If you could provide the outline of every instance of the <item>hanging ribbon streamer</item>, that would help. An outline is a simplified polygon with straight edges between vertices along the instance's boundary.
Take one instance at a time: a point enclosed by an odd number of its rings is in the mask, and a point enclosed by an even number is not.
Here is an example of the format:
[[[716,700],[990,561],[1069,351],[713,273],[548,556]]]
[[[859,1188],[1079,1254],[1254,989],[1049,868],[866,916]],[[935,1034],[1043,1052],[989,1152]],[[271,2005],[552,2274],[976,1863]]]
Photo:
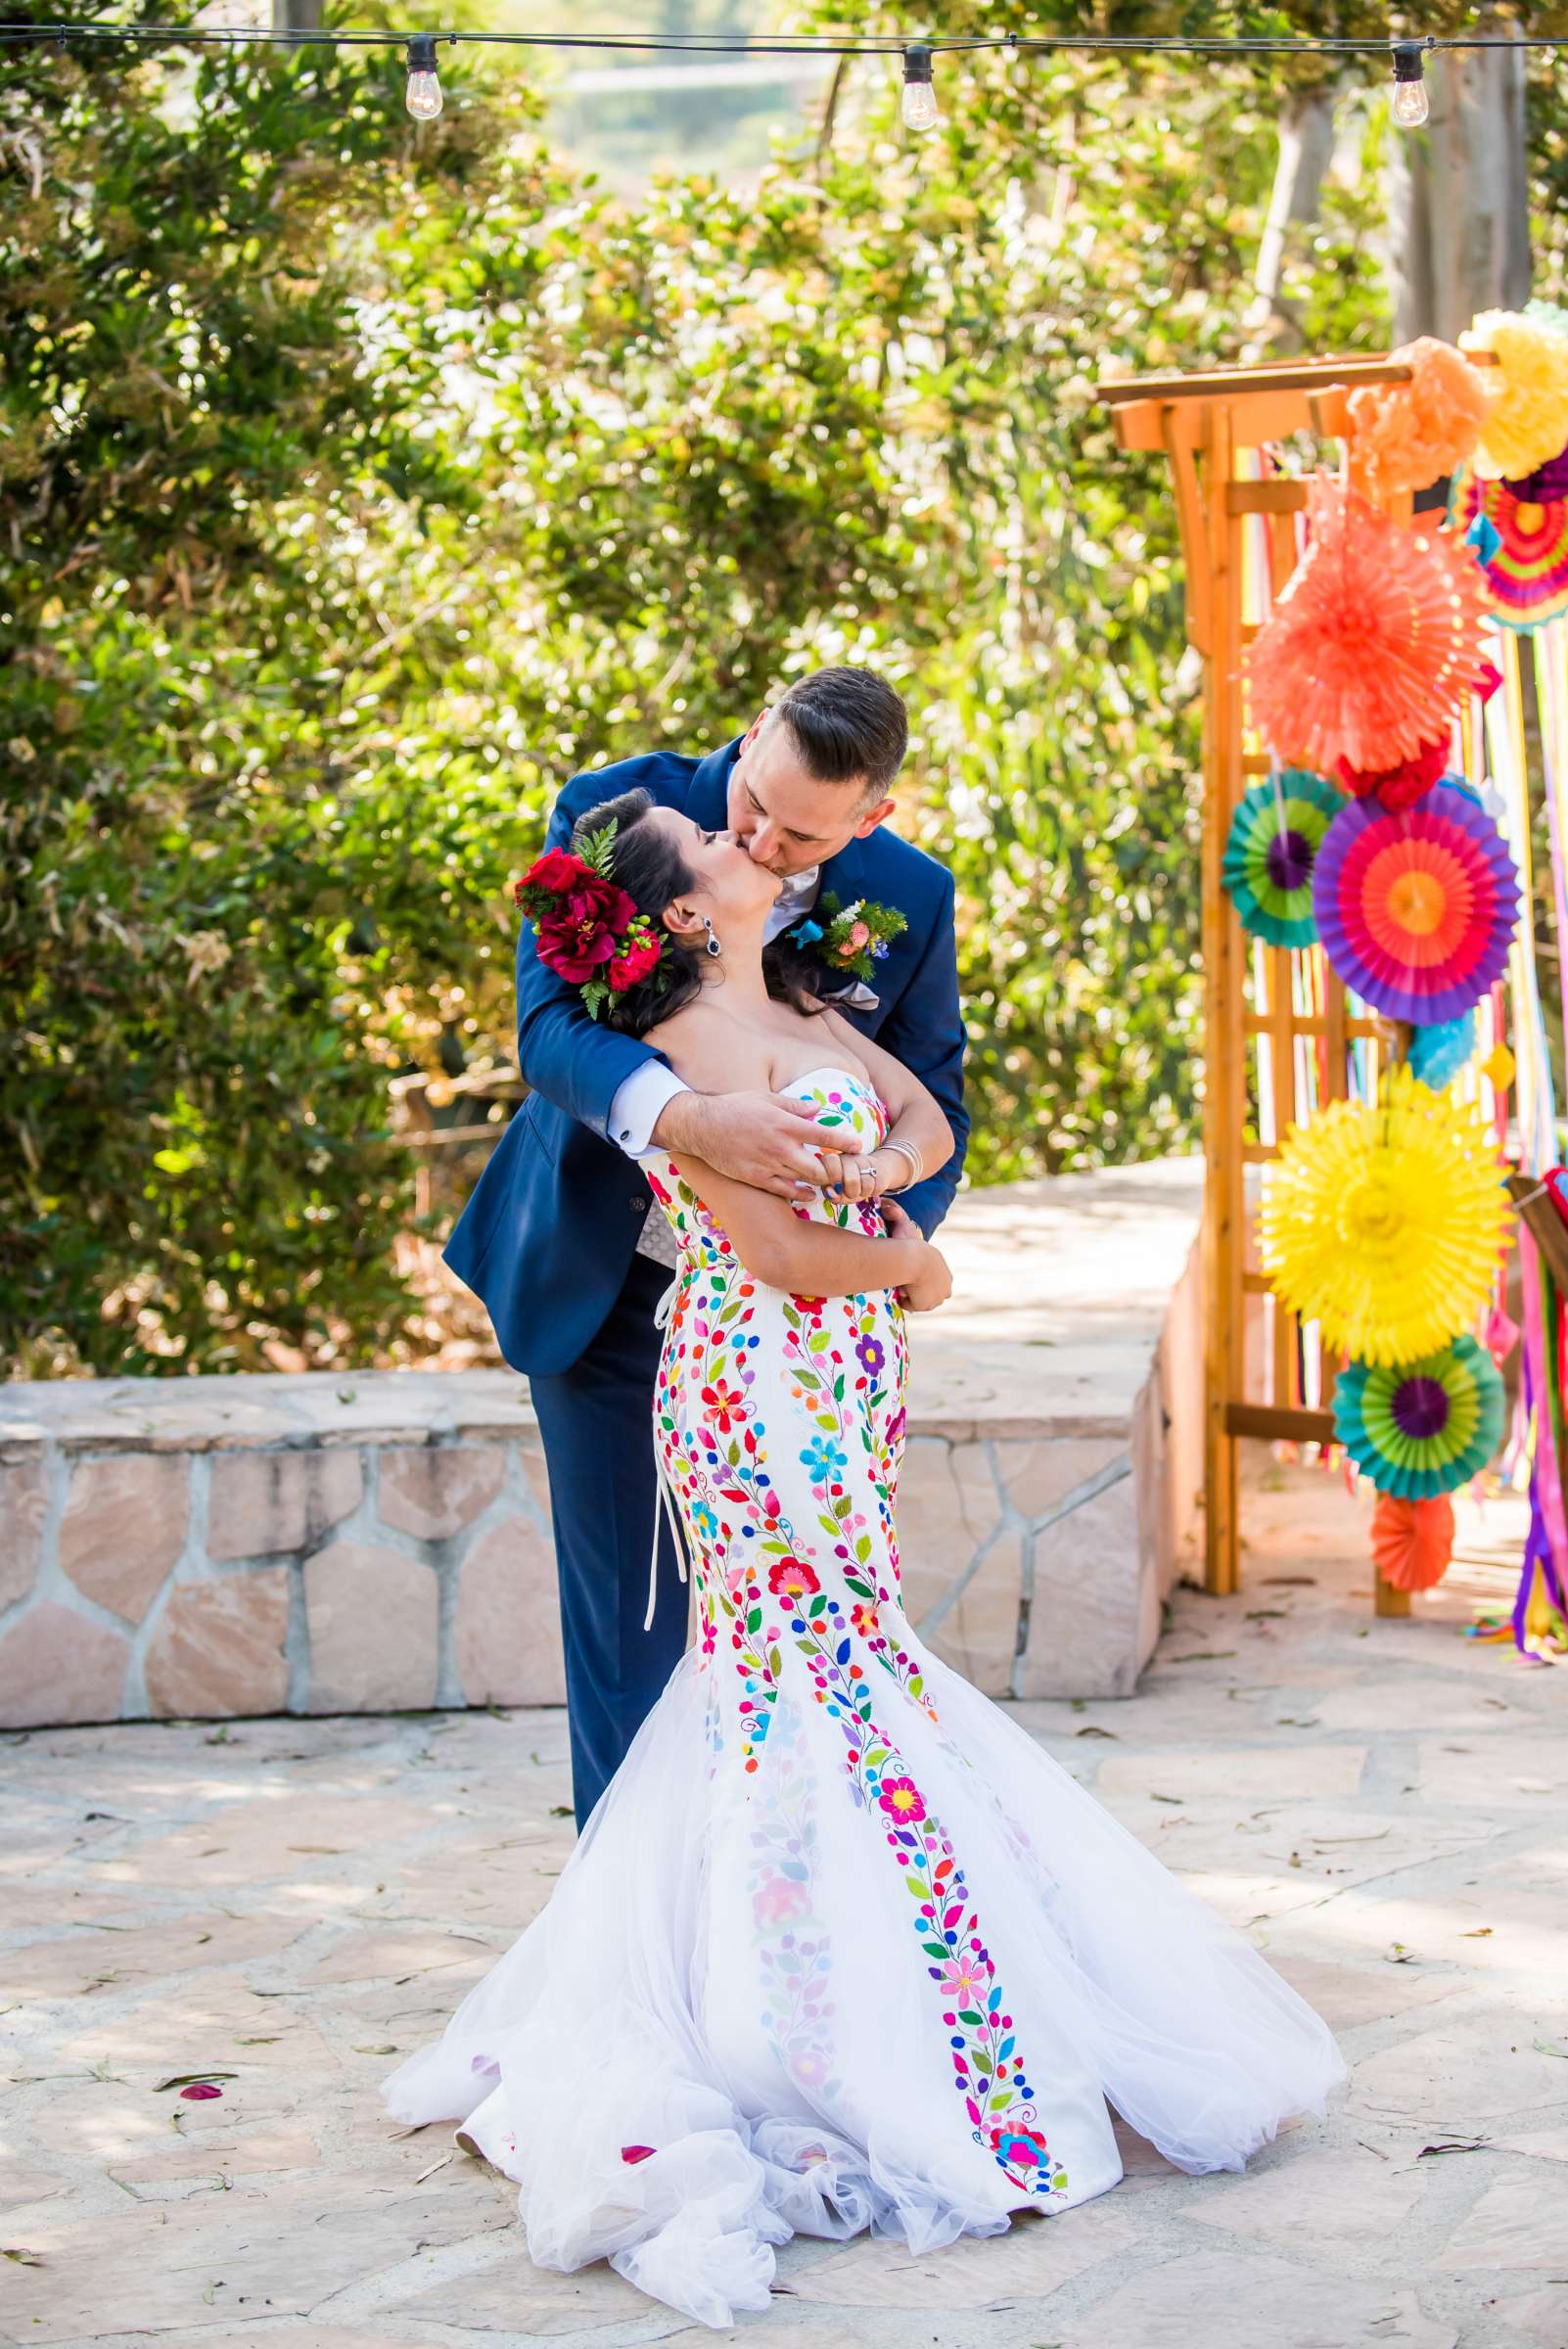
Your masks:
[[[1504,1041],[1512,1054],[1513,1149],[1524,1172],[1539,1174],[1559,1161],[1559,1143],[1549,1047],[1535,953],[1530,771],[1519,634],[1501,632],[1491,650],[1503,681],[1483,710],[1473,704],[1463,732],[1466,776],[1476,790],[1486,791],[1520,874],[1522,905],[1505,980],[1492,990],[1478,1042],[1481,1068]],[[1505,1467],[1515,1485],[1528,1484],[1531,1521],[1511,1622],[1477,1628],[1477,1635],[1512,1636],[1522,1653],[1549,1653],[1562,1625],[1564,1573],[1568,1571],[1568,1515],[1563,1495],[1563,1313],[1558,1291],[1523,1221],[1518,1225],[1523,1312],[1520,1427]],[[1568,933],[1568,624],[1556,618],[1534,632],[1533,659],[1555,917],[1559,941]],[[1508,1141],[1509,1085],[1482,1081],[1500,1140]]]
[[[1562,1562],[1568,1559],[1568,1516],[1565,1512],[1562,1478],[1564,1433],[1558,1366],[1563,1318],[1562,1299],[1530,1232],[1521,1221],[1518,1233],[1525,1321],[1523,1341],[1523,1396],[1527,1419],[1535,1424],[1530,1485],[1531,1519],[1524,1563],[1511,1620],[1514,1642],[1526,1654],[1561,1649],[1568,1635],[1568,1609],[1564,1596]]]
[[[1488,765],[1497,800],[1496,814],[1521,881],[1521,915],[1509,953],[1508,976],[1511,1045],[1515,1058],[1515,1111],[1520,1164],[1526,1172],[1539,1173],[1557,1161],[1555,1104],[1548,1046],[1537,977],[1533,930],[1534,876],[1531,844],[1529,771],[1518,636],[1506,632],[1495,639],[1490,649],[1503,682],[1485,706],[1482,730],[1469,729],[1467,778],[1477,791],[1485,791]]]

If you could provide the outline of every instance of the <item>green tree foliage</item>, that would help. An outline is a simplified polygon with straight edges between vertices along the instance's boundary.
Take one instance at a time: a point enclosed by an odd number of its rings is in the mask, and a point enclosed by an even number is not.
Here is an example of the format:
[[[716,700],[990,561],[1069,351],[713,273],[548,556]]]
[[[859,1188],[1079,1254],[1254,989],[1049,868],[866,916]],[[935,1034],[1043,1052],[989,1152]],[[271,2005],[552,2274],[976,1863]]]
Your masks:
[[[508,1065],[512,921],[505,882],[534,851],[551,795],[575,768],[661,742],[701,751],[738,731],[776,683],[825,660],[872,661],[910,695],[918,731],[905,820],[959,875],[982,1178],[1141,1154],[1190,1134],[1195,729],[1182,644],[1176,531],[1163,469],[1120,456],[1093,392],[1100,373],[1234,356],[1272,146],[1268,103],[1245,71],[992,59],[943,70],[944,129],[918,145],[898,129],[895,78],[857,67],[822,147],[782,159],[755,195],[673,181],[628,210],[553,161],[513,60],[458,50],[440,123],[415,131],[388,59],[358,51],[208,53],[196,64],[37,48],[15,57],[0,90],[0,338],[8,362],[0,460],[0,743],[11,886],[0,913],[6,1156],[0,1245],[0,1347],[22,1370],[262,1367],[282,1345],[322,1365],[410,1359],[412,1304],[392,1248],[414,1209],[407,1155],[391,1135],[390,1087],[416,1071],[441,1090]],[[1351,268],[1365,223],[1330,218],[1300,303],[1325,342],[1364,328],[1377,291]],[[1025,23],[1023,10],[957,6],[949,29]]]

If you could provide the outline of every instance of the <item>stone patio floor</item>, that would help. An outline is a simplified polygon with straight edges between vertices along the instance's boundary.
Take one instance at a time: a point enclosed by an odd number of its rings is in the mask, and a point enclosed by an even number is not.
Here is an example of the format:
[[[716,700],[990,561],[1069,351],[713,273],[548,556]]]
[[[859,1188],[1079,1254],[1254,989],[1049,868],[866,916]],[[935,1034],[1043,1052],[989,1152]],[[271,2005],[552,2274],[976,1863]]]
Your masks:
[[[571,1847],[563,1715],[545,1712],[41,1730],[6,1737],[0,2003],[16,2047],[0,2149],[0,2335],[6,2342],[254,2349],[487,2349],[570,2338],[576,2348],[764,2338],[784,2349],[1273,2349],[1568,2343],[1567,1677],[1458,1635],[1475,1597],[1506,1595],[1522,1525],[1512,1500],[1465,1514],[1459,1565],[1413,1623],[1371,1619],[1362,1508],[1323,1474],[1262,1461],[1251,1472],[1246,1590],[1222,1602],[1183,1589],[1153,1667],[1134,1700],[1019,1706],[1026,1725],[1166,1860],[1249,1933],[1338,2030],[1354,2078],[1326,2123],[1292,2130],[1242,2177],[1183,2178],[1131,2139],[1124,2187],[1089,2206],[917,2261],[887,2241],[787,2246],[771,2312],[715,2336],[646,2301],[603,2267],[564,2279],[530,2266],[507,2188],[434,2130],[401,2136],[382,2118],[375,2088],[545,1897]],[[220,2071],[221,2098],[183,2101],[172,2078]]]

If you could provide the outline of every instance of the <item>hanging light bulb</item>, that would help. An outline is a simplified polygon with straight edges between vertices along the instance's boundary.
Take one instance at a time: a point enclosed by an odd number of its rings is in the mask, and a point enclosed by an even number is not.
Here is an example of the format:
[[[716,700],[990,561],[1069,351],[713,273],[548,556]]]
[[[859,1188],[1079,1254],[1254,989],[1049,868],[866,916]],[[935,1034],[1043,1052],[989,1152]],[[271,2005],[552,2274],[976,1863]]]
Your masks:
[[[1391,110],[1395,121],[1405,128],[1416,128],[1428,122],[1430,108],[1424,80],[1423,44],[1413,41],[1395,43],[1393,50],[1394,90]]]
[[[901,118],[907,129],[919,132],[929,131],[939,123],[941,116],[933,86],[932,52],[927,44],[911,44],[903,53],[904,79],[901,100]]]
[[[437,46],[434,34],[413,35],[408,41],[406,102],[408,114],[418,119],[434,119],[442,113],[443,100],[437,68]]]

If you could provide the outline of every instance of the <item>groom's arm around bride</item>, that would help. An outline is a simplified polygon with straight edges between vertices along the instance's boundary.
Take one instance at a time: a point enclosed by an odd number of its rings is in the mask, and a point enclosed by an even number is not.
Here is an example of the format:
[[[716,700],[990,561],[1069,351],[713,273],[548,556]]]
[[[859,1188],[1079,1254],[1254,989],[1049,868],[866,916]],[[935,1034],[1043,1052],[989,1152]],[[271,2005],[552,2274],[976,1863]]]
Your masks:
[[[527,1372],[547,1453],[561,1588],[576,1792],[580,1822],[662,1687],[684,1640],[684,1594],[662,1601],[651,1634],[641,1628],[656,1496],[649,1426],[659,1343],[652,1311],[669,1278],[659,1233],[645,1236],[652,1196],[633,1159],[651,1143],[785,1197],[824,1178],[810,1115],[799,1102],[763,1092],[691,1092],[652,1046],[588,1016],[579,990],[541,963],[527,922],[517,945],[519,1067],[530,1092],[501,1138],[445,1250],[446,1263],[486,1304],[506,1361]],[[828,668],[799,679],[747,734],[701,760],[662,751],[575,776],[553,810],[546,846],[566,849],[578,818],[622,792],[639,788],[710,830],[730,832],[784,882],[775,919],[808,938],[823,899],[887,906],[903,919],[863,986],[824,967],[821,991],[925,1083],[952,1127],[954,1152],[939,1173],[901,1194],[900,1203],[929,1237],[952,1202],[967,1139],[951,875],[886,826],[908,727],[900,697],[867,670]]]

